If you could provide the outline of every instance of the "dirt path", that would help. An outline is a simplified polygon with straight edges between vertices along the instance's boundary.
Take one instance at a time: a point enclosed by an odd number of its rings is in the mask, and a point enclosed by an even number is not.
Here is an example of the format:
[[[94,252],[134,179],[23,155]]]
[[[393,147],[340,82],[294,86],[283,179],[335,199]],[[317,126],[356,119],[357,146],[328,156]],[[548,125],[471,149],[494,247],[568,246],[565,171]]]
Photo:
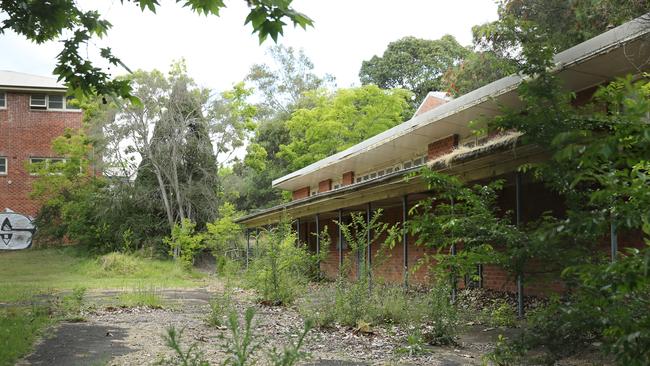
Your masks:
[[[209,311],[209,300],[215,293],[208,289],[160,291],[168,304],[162,309],[146,309],[142,308],[126,309],[107,307],[101,303],[117,294],[109,292],[90,294],[90,301],[98,304],[97,309],[86,316],[87,321],[82,323],[62,323],[50,332],[50,336],[40,341],[32,354],[20,361],[17,365],[151,365],[171,355],[162,337],[167,327],[172,326],[183,330],[182,339],[186,347],[194,342],[212,364],[220,364],[223,360],[221,335],[227,335],[226,330],[208,327],[204,320]],[[305,348],[311,355],[311,359],[303,363],[310,365],[378,365],[393,364],[416,365],[480,365],[480,355],[487,344],[486,339],[473,339],[471,345],[443,348],[433,348],[427,353],[415,356],[401,355],[396,352],[401,346],[405,335],[397,328],[377,329],[373,335],[358,335],[345,327],[326,330],[312,330],[306,341]],[[261,356],[273,346],[280,348],[302,327],[302,320],[294,309],[263,307],[254,305],[247,293],[240,291],[237,295],[237,307],[241,314],[246,307],[257,306],[256,322],[257,333],[263,337]]]

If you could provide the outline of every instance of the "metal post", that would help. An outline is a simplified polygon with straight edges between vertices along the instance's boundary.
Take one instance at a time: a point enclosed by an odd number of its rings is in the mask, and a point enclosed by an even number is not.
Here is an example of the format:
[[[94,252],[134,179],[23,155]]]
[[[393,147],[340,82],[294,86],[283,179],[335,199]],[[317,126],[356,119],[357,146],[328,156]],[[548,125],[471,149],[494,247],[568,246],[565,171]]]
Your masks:
[[[300,218],[297,218],[296,222],[297,222],[296,226],[297,226],[296,232],[297,236],[297,246],[300,246],[301,244],[301,225]]]
[[[318,275],[319,280],[321,276],[320,267],[320,220],[320,215],[316,214],[315,218],[316,234],[316,249],[317,259]]]
[[[610,233],[611,255],[611,261],[614,262],[616,261],[618,246],[617,228],[616,221],[615,223],[613,216],[610,222]]]
[[[522,186],[521,179],[522,179],[521,175],[518,171],[515,176],[516,200],[516,225],[520,226],[522,219],[522,203],[521,196]],[[524,316],[524,310],[523,277],[523,273],[519,272],[517,276],[516,287],[517,285],[517,313],[520,318]]]
[[[246,267],[248,270],[249,265],[249,261],[250,243],[250,229],[247,228],[246,231],[247,240],[246,253]]]
[[[479,280],[478,281],[478,286],[479,288],[483,288],[483,264],[478,264],[478,268],[477,268]]]
[[[369,288],[373,287],[372,286],[371,273],[371,232],[370,228],[371,216],[371,202],[368,202],[366,211],[367,221],[367,253],[366,268],[368,279]]]
[[[403,216],[402,227],[403,232],[402,236],[403,252],[404,279],[404,286],[408,288],[408,274],[409,276],[408,269],[409,265],[408,258],[408,241],[406,225],[407,218],[408,212],[408,195],[404,195],[402,198],[402,212]]]
[[[455,272],[452,268],[451,278],[452,286],[452,290],[451,299],[452,303],[455,303],[457,296],[457,281]],[[452,220],[454,217],[454,201],[453,197],[451,197],[450,201],[451,207]],[[456,245],[454,242],[451,246],[451,255],[454,256],[456,255]],[[453,238],[453,231],[452,233],[452,240]]]
[[[339,267],[339,272],[342,268],[343,262],[343,235],[341,227],[342,223],[343,225],[342,218],[342,211],[340,208],[338,211],[338,245]]]
[[[258,228],[256,228],[255,245],[255,256],[258,257],[259,257],[259,241],[260,229]]]

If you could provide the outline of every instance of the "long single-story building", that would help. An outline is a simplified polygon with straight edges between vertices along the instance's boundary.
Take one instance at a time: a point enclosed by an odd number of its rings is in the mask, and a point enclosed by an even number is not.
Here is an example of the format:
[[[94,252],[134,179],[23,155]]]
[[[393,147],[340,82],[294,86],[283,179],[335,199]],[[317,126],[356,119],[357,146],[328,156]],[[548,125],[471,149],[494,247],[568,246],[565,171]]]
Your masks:
[[[417,176],[405,180],[406,176],[418,171],[427,164],[437,171],[456,176],[468,183],[504,178],[507,183],[498,203],[505,210],[513,210],[522,222],[536,218],[544,211],[562,212],[561,200],[538,183],[516,172],[521,164],[542,161],[549,157],[543,147],[522,143],[518,133],[477,137],[472,132],[470,122],[497,116],[504,106],[514,108],[522,104],[516,91],[523,79],[516,74],[493,82],[458,98],[449,100],[430,94],[411,119],[347,149],[272,181],[274,187],[293,192],[291,202],[249,214],[237,220],[250,230],[276,223],[285,215],[293,220],[300,242],[307,243],[312,250],[321,251],[317,233],[326,226],[332,239],[327,257],[321,264],[321,271],[328,277],[335,277],[349,250],[335,221],[346,222],[352,212],[369,212],[381,208],[384,212],[382,222],[402,223],[408,220],[408,208],[430,194],[425,182]],[[555,71],[568,90],[576,93],[575,105],[587,104],[598,86],[628,74],[640,75],[650,69],[650,20],[638,18],[555,55]],[[429,271],[425,267],[409,270],[432,249],[414,245],[416,239],[404,233],[401,244],[395,247],[390,256],[373,274],[391,282],[425,282]],[[517,291],[516,282],[501,269],[494,266],[482,266],[478,286],[507,291]],[[526,292],[532,294],[542,293],[549,286],[526,282]],[[372,248],[370,258],[376,253],[377,248]]]

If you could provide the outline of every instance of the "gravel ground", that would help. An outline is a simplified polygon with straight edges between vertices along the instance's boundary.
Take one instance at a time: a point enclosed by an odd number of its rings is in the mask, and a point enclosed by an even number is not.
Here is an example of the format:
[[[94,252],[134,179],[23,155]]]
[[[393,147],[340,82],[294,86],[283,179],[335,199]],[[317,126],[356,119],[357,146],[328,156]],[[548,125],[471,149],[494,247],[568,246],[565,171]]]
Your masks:
[[[125,309],[106,306],[102,300],[115,295],[115,293],[94,293],[89,296],[92,302],[100,304],[86,316],[87,321],[82,323],[64,323],[51,331],[51,336],[43,339],[36,347],[35,351],[18,365],[150,365],[172,355],[162,337],[168,327],[172,326],[183,330],[182,339],[184,347],[194,343],[212,364],[219,364],[224,360],[222,336],[228,336],[227,330],[207,326],[204,319],[209,312],[209,299],[219,293],[219,289],[161,291],[168,305],[161,309],[135,308]],[[312,356],[302,364],[316,365],[480,365],[480,357],[495,336],[479,329],[464,336],[456,347],[432,347],[424,354],[413,356],[399,354],[396,350],[404,346],[405,332],[395,327],[374,329],[371,335],[357,334],[350,328],[339,327],[325,330],[312,330],[307,337],[304,349]],[[266,363],[265,355],[270,348],[284,346],[302,327],[302,320],[295,309],[255,305],[250,294],[242,290],[236,290],[236,305],[241,315],[246,307],[256,307],[255,325],[263,347],[257,354],[261,365]]]

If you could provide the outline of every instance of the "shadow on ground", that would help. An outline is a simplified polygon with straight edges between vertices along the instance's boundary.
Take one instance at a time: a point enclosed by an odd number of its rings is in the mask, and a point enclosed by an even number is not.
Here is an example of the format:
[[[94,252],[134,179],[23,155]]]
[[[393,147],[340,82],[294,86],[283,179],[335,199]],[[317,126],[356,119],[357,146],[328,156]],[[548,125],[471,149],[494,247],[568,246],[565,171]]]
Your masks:
[[[36,346],[36,350],[19,365],[81,366],[104,365],[114,357],[133,351],[122,343],[126,336],[126,331],[120,328],[80,323],[63,323],[53,331],[52,335],[44,339]]]

